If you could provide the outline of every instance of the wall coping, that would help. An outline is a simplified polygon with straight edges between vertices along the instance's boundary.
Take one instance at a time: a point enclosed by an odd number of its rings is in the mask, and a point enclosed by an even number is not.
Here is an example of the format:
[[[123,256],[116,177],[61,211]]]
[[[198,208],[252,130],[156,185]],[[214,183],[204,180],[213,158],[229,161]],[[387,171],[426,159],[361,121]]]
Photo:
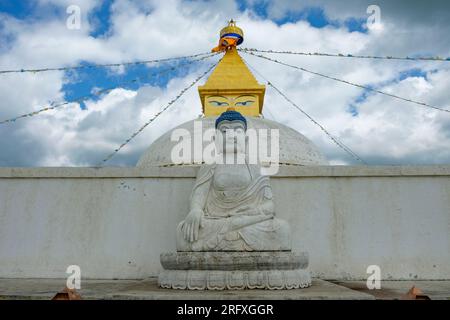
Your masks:
[[[93,178],[195,178],[198,168],[197,166],[175,166],[171,167],[151,167],[147,168],[133,167],[104,167],[100,168],[88,167],[35,167],[31,168],[23,167],[6,167],[0,168],[0,179],[20,178],[24,179],[45,178],[82,178],[86,179]],[[439,176],[450,177],[450,165],[393,166],[305,166],[285,165],[280,167],[279,173],[272,178],[307,177],[392,177],[403,176],[407,177],[422,176]]]

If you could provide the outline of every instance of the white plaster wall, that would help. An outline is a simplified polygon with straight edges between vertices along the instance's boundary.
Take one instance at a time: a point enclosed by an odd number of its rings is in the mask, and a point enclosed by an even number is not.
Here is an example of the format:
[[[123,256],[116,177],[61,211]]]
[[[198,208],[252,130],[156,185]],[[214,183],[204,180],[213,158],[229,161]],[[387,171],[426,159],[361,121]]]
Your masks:
[[[0,169],[0,277],[19,278],[41,277],[64,278],[66,267],[72,264],[80,265],[83,278],[143,278],[156,275],[160,269],[159,256],[161,252],[175,250],[175,226],[187,214],[189,193],[194,182],[196,169],[175,167],[162,169],[116,168],[93,169],[89,168],[70,168]],[[384,279],[450,279],[450,166],[408,167],[286,167],[281,169],[280,174],[272,179],[278,216],[291,224],[294,250],[309,250],[312,275],[328,279],[365,279],[367,266],[373,264],[379,265]]]

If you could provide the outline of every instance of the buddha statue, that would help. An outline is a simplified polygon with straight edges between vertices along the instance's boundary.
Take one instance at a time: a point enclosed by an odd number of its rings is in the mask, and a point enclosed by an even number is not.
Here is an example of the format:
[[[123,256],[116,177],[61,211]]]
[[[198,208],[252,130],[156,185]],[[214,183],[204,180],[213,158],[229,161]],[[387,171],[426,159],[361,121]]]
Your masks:
[[[215,138],[216,146],[216,161],[212,164],[203,164],[199,170],[190,198],[190,209],[186,218],[177,226],[177,251],[287,251],[291,249],[289,225],[285,222],[275,217],[275,211],[272,190],[268,176],[262,174],[259,165],[249,165],[246,154],[246,138],[247,122],[244,116],[230,107],[226,112],[222,113],[215,122],[216,134]],[[229,163],[228,159],[233,159],[233,163]],[[237,159],[244,159],[241,164]]]
[[[270,146],[261,145],[263,139],[257,134],[258,148],[253,145],[255,134],[248,129],[246,116],[251,117],[252,128],[259,122],[264,100],[265,86],[258,83],[240,56],[236,48],[243,40],[243,33],[233,20],[221,30],[219,46],[212,50],[216,52],[224,52],[223,57],[204,85],[198,88],[203,110],[208,126],[214,122],[210,117],[215,117],[215,132],[202,133],[202,137],[214,133],[215,148],[206,147],[215,151],[214,157],[204,159],[205,163],[200,167],[191,193],[190,200],[186,205],[187,216],[176,228],[176,251],[162,252],[160,258],[162,269],[158,276],[158,285],[163,288],[183,290],[226,290],[267,289],[272,290],[305,288],[311,285],[311,277],[308,269],[309,257],[307,252],[292,252],[291,247],[290,228],[286,222],[277,218],[269,176],[271,163],[255,156],[255,149],[262,151],[265,146],[272,153],[274,149]],[[257,165],[256,157],[260,159],[260,163],[269,163],[268,167]]]

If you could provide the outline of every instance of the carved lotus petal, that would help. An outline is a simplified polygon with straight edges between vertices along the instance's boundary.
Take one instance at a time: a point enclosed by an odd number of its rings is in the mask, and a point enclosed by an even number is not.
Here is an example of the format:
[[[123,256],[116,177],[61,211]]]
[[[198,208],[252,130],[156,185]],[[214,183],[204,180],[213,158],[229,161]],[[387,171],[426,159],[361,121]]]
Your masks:
[[[193,270],[188,272],[188,279],[187,283],[188,289],[193,290],[204,290],[206,287],[206,276],[205,272],[201,271],[195,271]]]
[[[207,288],[210,290],[224,290],[226,287],[226,272],[222,271],[211,271],[208,273],[207,280]]]
[[[283,272],[281,271],[267,271],[268,283],[268,284],[269,289],[283,289],[284,287],[284,279]]]
[[[231,290],[240,290],[245,288],[246,280],[246,273],[238,271],[235,272],[233,271],[227,273],[227,288]]]

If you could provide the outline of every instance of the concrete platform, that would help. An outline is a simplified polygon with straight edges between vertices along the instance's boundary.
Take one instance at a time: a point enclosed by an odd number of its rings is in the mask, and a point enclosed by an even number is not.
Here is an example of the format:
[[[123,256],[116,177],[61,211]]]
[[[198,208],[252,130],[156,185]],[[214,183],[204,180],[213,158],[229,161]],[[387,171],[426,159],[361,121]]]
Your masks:
[[[82,280],[79,292],[83,299],[90,299],[94,300],[101,299],[111,299],[166,300],[249,300],[322,300],[326,299],[339,300],[373,300],[374,296],[363,292],[359,292],[324,280],[314,279],[311,287],[304,289],[282,290],[254,290],[232,291],[190,291],[184,290],[162,289],[157,286],[156,277],[145,280]],[[48,300],[65,287],[65,279],[0,279],[0,299],[41,299]]]

